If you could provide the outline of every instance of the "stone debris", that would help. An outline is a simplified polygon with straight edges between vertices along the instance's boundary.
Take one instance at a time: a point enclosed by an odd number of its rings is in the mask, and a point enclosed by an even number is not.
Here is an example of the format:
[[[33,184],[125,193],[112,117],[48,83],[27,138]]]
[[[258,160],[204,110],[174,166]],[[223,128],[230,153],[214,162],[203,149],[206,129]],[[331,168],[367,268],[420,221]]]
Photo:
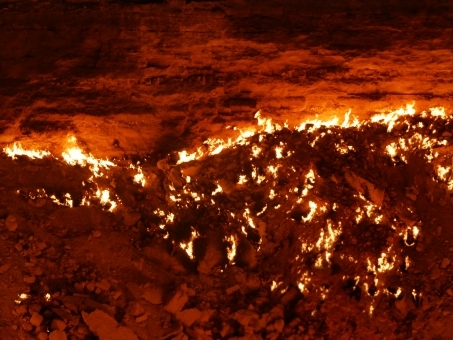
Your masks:
[[[8,231],[13,232],[18,228],[18,224],[15,216],[14,215],[10,215],[6,218],[5,223],[5,225]]]
[[[51,330],[55,330],[64,331],[66,328],[66,323],[63,321],[59,319],[53,319],[51,323],[50,328]]]
[[[0,265],[0,274],[2,274],[8,271],[8,270],[11,266],[11,264],[4,264]]]
[[[57,330],[53,330],[49,335],[49,340],[67,340],[67,337],[65,332]]]
[[[144,299],[154,305],[157,305],[162,304],[162,289],[155,287],[147,287],[149,288],[145,288],[143,294],[140,296]]]
[[[187,302],[188,301],[188,297],[186,293],[180,290],[178,290],[173,296],[171,299],[164,307],[165,310],[172,314],[176,314],[181,311]]]
[[[117,177],[112,188],[137,187],[133,194],[125,198],[125,209],[116,214],[105,213],[111,219],[105,224],[101,218],[70,223],[79,214],[104,210],[99,206],[70,208],[62,206],[59,214],[46,213],[54,208],[50,200],[37,211],[38,200],[31,200],[28,189],[20,189],[26,208],[33,211],[30,219],[21,211],[21,228],[14,233],[5,232],[17,218],[1,208],[0,232],[9,243],[0,260],[0,271],[7,282],[23,278],[25,290],[18,298],[13,314],[18,333],[45,339],[54,338],[116,340],[139,339],[154,336],[153,330],[160,329],[163,339],[292,339],[351,339],[357,329],[390,338],[401,320],[415,320],[425,313],[438,309],[443,316],[449,316],[448,301],[452,295],[450,258],[439,254],[421,275],[420,263],[413,259],[423,257],[435,249],[440,235],[445,236],[441,241],[453,251],[448,238],[449,229],[437,227],[442,223],[417,211],[423,185],[404,184],[401,188],[395,186],[390,175],[397,172],[400,165],[390,164],[391,172],[376,171],[387,166],[380,155],[373,164],[360,153],[323,156],[321,152],[311,150],[305,136],[283,131],[274,137],[258,136],[247,146],[225,150],[225,157],[212,157],[177,166],[171,156],[159,166],[165,173],[156,171],[163,187],[155,192]],[[287,150],[296,153],[290,162],[270,165],[277,146],[282,149],[299,142],[307,148]],[[248,160],[260,138],[266,139],[263,148],[264,159],[251,166]],[[336,145],[336,134],[347,134],[344,130],[322,130],[329,145]],[[356,156],[374,171],[365,172],[354,161]],[[422,330],[421,324],[413,321],[414,328],[403,333],[407,339],[409,332]],[[358,149],[353,135],[340,137]],[[37,236],[49,232],[49,238],[43,243]],[[16,264],[16,258],[24,259],[21,268]],[[38,222],[34,221],[36,213],[44,214]],[[121,234],[121,242],[114,243],[116,234]],[[444,195],[445,209],[449,208],[448,197]],[[421,277],[425,285],[414,285]],[[440,197],[440,193],[433,191],[433,198]],[[25,233],[35,227],[35,233]]]
[[[48,340],[49,338],[48,334],[44,332],[41,332],[37,334],[37,340]]]
[[[176,336],[170,339],[173,340],[187,340],[189,339],[187,335],[183,333],[181,333]]]
[[[449,258],[443,258],[441,264],[441,268],[444,269],[448,267],[450,265],[451,261]]]
[[[137,212],[126,212],[124,215],[124,225],[128,227],[130,227],[136,224],[141,218],[141,214]]]
[[[40,314],[38,312],[34,312],[31,317],[30,320],[30,324],[31,324],[35,327],[39,327],[43,321],[44,319],[44,317]]]
[[[176,319],[177,319],[182,322],[183,325],[187,327],[191,327],[195,321],[196,321],[201,318],[202,313],[197,309],[193,308],[191,309],[187,309],[176,313]]]
[[[26,276],[23,278],[24,282],[31,284],[32,284],[36,281],[36,277],[34,276]]]
[[[237,291],[238,291],[242,288],[237,284],[233,286],[226,289],[227,296],[228,295],[230,295],[236,292]]]
[[[105,279],[103,279],[99,281],[95,284],[95,287],[102,289],[104,291],[109,291],[110,287],[110,283]]]
[[[145,311],[143,307],[140,303],[136,302],[130,302],[126,311],[129,315],[136,317],[141,315],[145,313]]]
[[[96,310],[91,313],[82,312],[83,319],[89,328],[91,332],[92,332],[99,337],[99,340],[138,340],[138,338],[130,329],[125,327],[118,324],[115,319],[104,312],[100,310]]]
[[[345,175],[346,182],[354,189],[358,192],[365,196],[369,196],[370,200],[378,206],[380,207],[384,200],[384,190],[380,189],[370,182],[366,180],[352,172],[346,172]]]

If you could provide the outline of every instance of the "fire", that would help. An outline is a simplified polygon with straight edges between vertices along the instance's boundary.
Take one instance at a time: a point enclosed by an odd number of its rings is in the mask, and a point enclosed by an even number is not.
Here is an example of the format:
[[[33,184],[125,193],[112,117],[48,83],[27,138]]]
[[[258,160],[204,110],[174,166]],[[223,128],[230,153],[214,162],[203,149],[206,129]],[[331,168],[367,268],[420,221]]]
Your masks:
[[[405,116],[412,116],[416,113],[413,102],[412,104],[408,104],[406,105],[406,109],[402,108],[399,109],[386,114],[379,114],[375,115],[371,118],[371,122],[377,122],[383,124],[388,125],[388,130],[386,131],[391,132],[396,122],[400,117]]]
[[[236,251],[237,247],[236,242],[237,242],[235,236],[231,235],[225,240],[231,244],[227,249],[227,256],[231,264],[234,264],[234,262],[233,262],[236,255]]]
[[[5,154],[6,154],[13,159],[17,159],[16,155],[17,156],[26,156],[32,159],[41,159],[47,156],[51,155],[49,151],[45,150],[32,150],[34,149],[29,150],[25,149],[22,147],[21,143],[17,142],[15,142],[12,147],[5,147],[3,150]]]
[[[198,232],[197,232],[194,230],[192,230],[191,236],[190,240],[186,243],[181,242],[180,245],[181,248],[186,252],[190,259],[192,259],[194,258],[193,251],[193,240],[199,236]]]
[[[76,144],[76,138],[73,136],[68,138],[68,143],[75,145],[66,149],[62,154],[63,158],[68,164],[73,165],[79,165],[84,167],[88,164],[91,171],[95,177],[100,177],[104,175],[99,169],[103,168],[108,170],[111,167],[116,166],[112,161],[95,158],[92,154],[85,154]]]
[[[141,167],[137,167],[137,172],[138,172],[134,177],[134,182],[135,182],[142,185],[144,187],[146,183],[143,172]]]
[[[110,204],[109,212],[110,211],[114,211],[117,206],[117,203],[114,201],[110,199],[110,191],[107,189],[102,190],[102,191],[98,188],[95,194],[95,196],[99,199],[102,206],[106,206],[106,205]]]

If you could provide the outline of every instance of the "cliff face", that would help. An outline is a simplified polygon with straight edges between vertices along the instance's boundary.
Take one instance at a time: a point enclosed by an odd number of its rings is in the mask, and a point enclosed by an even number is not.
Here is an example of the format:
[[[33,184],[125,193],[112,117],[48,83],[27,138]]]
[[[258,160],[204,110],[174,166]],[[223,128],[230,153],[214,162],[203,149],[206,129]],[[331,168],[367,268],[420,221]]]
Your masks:
[[[194,144],[212,135],[220,135],[226,125],[251,124],[258,108],[266,116],[297,123],[306,116],[342,116],[350,107],[357,116],[367,116],[376,110],[394,108],[413,100],[422,108],[438,105],[449,107],[452,93],[452,24],[448,2],[384,2],[369,4],[359,1],[338,2],[282,1],[260,2],[239,1],[85,1],[3,2],[0,17],[0,68],[1,142],[31,138],[36,142],[58,145],[66,131],[76,131],[93,152],[111,156],[126,153],[160,153]],[[118,139],[121,150],[113,146],[113,139]]]

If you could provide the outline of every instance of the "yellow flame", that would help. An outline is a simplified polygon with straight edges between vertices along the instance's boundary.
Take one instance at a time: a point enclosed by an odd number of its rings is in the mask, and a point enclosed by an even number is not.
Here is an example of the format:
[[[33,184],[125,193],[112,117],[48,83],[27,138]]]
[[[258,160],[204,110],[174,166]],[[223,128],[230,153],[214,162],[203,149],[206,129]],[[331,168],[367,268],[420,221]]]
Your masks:
[[[26,156],[32,159],[37,159],[35,158],[41,159],[44,157],[49,156],[51,155],[49,151],[43,150],[28,150],[23,148],[20,142],[15,142],[12,147],[5,147],[3,150],[7,155],[13,159],[14,159],[18,158],[15,156]]]
[[[371,122],[376,122],[387,125],[388,127],[387,132],[391,132],[396,122],[400,117],[405,116],[411,116],[415,114],[414,104],[412,103],[413,104],[408,104],[406,105],[406,109],[402,108],[399,109],[386,114],[378,114],[374,115],[371,119]]]
[[[66,149],[62,154],[63,158],[68,164],[73,165],[79,165],[85,167],[88,163],[90,171],[91,171],[95,177],[100,177],[104,175],[100,170],[101,168],[108,169],[116,165],[112,161],[95,158],[92,154],[85,154],[82,149],[75,145]],[[68,143],[72,144],[76,144],[76,137],[72,136],[68,138]]]
[[[235,237],[232,235],[226,239],[230,244],[231,242],[231,246],[227,248],[227,256],[229,260],[230,263],[233,264],[233,261],[236,255],[237,246],[236,242],[237,242]]]

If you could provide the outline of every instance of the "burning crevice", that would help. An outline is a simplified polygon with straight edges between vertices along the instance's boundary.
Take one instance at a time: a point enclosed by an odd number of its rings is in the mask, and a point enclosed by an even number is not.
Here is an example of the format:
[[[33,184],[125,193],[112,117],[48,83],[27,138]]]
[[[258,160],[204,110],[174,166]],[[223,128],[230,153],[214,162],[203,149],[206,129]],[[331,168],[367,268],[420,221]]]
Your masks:
[[[452,176],[450,151],[451,119],[442,107],[418,113],[412,104],[398,110],[374,115],[370,120],[359,121],[350,110],[342,117],[326,121],[312,119],[292,127],[287,122],[275,123],[258,112],[255,116],[258,124],[244,129],[232,129],[229,139],[210,139],[194,151],[183,150],[158,162],[156,166],[148,164],[146,159],[134,164],[118,160],[99,159],[79,148],[75,137],[71,136],[64,142],[66,149],[59,158],[44,150],[26,150],[18,144],[4,147],[4,152],[18,164],[33,169],[61,167],[61,172],[71,171],[72,189],[66,192],[28,182],[29,189],[16,188],[17,192],[35,208],[83,210],[88,219],[103,219],[103,215],[113,213],[113,219],[123,216],[119,231],[130,233],[133,245],[151,260],[193,279],[199,275],[222,281],[238,271],[251,278],[256,271],[260,282],[256,289],[237,278],[237,284],[226,288],[228,295],[242,297],[234,306],[238,314],[217,317],[237,320],[240,325],[216,326],[213,335],[220,337],[273,334],[274,329],[244,323],[242,311],[250,302],[263,313],[275,311],[269,305],[281,303],[285,311],[283,322],[297,325],[285,332],[302,336],[311,333],[331,338],[340,332],[380,333],[383,337],[398,332],[398,337],[407,337],[410,331],[398,329],[396,321],[420,318],[432,299],[428,281],[418,279],[425,265],[424,255],[432,229],[432,216],[423,209],[429,205],[433,210],[451,206]],[[45,228],[54,227],[65,218],[64,210],[57,210]],[[77,232],[59,226],[52,233],[59,237],[75,237]],[[200,292],[198,300],[191,301],[197,309],[210,298]],[[250,300],[256,293],[269,302],[262,305]],[[164,303],[166,309],[178,319],[180,311]],[[215,301],[218,309],[231,303],[228,299]],[[344,313],[352,315],[349,325],[344,330]],[[387,325],[377,328],[373,321],[376,317]],[[78,281],[72,276],[65,279],[68,284],[77,285]],[[82,222],[66,223],[71,228],[79,229]],[[447,272],[440,280],[445,283],[452,277]],[[44,284],[48,278],[44,275],[39,278]],[[78,219],[76,213],[65,215]],[[32,293],[24,300],[35,299]],[[143,262],[138,261],[136,266],[142,268]],[[61,207],[50,207],[51,202]],[[445,260],[441,266],[449,267]]]

